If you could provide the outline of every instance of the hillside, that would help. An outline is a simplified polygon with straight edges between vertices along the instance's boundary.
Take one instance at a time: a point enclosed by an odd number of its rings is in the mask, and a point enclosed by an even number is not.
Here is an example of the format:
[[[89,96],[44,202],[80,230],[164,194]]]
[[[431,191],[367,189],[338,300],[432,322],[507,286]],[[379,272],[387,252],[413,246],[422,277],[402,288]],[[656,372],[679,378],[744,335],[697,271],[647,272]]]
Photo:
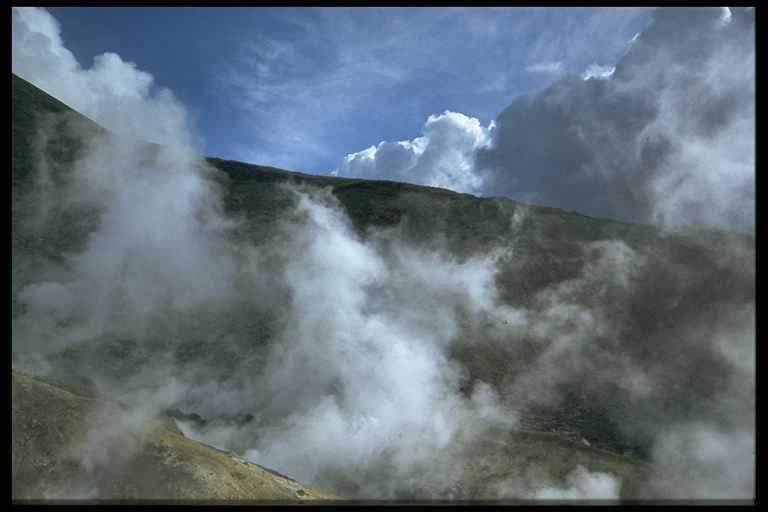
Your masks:
[[[12,495],[14,499],[40,499],[61,500],[94,496],[106,500],[193,500],[304,501],[334,498],[330,494],[303,485],[291,479],[236,456],[185,438],[177,429],[152,422],[132,424],[125,420],[131,412],[117,404],[81,397],[21,374],[12,371]],[[93,424],[88,418],[98,418]]]
[[[643,494],[632,486],[645,478],[656,434],[671,424],[712,414],[711,402],[725,389],[732,369],[715,345],[701,343],[709,334],[736,323],[754,308],[754,236],[700,228],[669,231],[650,226],[594,218],[557,209],[523,204],[506,198],[485,198],[404,183],[318,176],[208,157],[227,217],[237,219],[232,238],[278,248],[285,237],[284,221],[293,217],[296,201],[286,184],[325,189],[342,208],[360,240],[377,240],[381,233],[395,233],[399,242],[418,249],[437,251],[459,262],[503,249],[494,279],[502,305],[525,312],[534,321],[525,329],[514,330],[494,318],[463,320],[455,343],[449,347],[450,360],[461,366],[461,391],[469,396],[476,382],[489,383],[507,405],[521,412],[522,433],[499,432],[454,448],[468,463],[451,478],[462,487],[455,497],[492,497],[491,483],[511,476],[520,464],[543,464],[560,480],[576,465],[618,476],[630,484],[622,488],[622,498]],[[16,407],[39,407],[35,394],[16,394],[17,380],[46,399],[58,393],[73,405],[70,412],[50,409],[52,423],[61,414],[73,420],[91,399],[131,402],[135,390],[162,389],[170,373],[187,382],[211,382],[218,389],[240,389],[264,368],[274,333],[285,327],[282,315],[290,302],[277,287],[265,306],[249,304],[182,317],[182,322],[159,323],[149,332],[131,336],[104,333],[40,351],[13,343],[13,367],[79,394],[81,398],[14,374],[14,433],[30,430],[16,415]],[[58,280],[72,264],[71,255],[82,252],[99,223],[99,208],[77,203],[64,209],[55,200],[88,147],[81,141],[106,134],[102,128],[20,78],[12,74],[12,313],[20,319],[27,310],[21,295],[28,284]],[[267,496],[295,498],[294,488],[251,463],[246,486],[232,476],[233,459],[162,428],[151,446],[170,446],[207,471],[210,463],[222,481],[207,487],[185,473],[179,492],[153,487],[127,491],[109,479],[103,485],[117,496],[148,494],[192,498],[197,496],[248,497],[266,480],[272,488]],[[242,425],[232,418],[259,415],[258,402],[244,403],[221,415],[214,404],[181,398],[167,408],[198,419],[199,425],[223,425],[235,432],[228,441],[236,452],[261,434],[261,418]],[[543,385],[527,370],[538,369],[557,340],[572,338],[582,345],[583,367],[572,368],[570,355],[547,363],[557,372],[550,390],[556,398],[533,396]],[[556,299],[586,317],[604,319],[610,330],[561,319],[552,301]],[[654,384],[641,394],[627,389],[625,368],[642,368]],[[71,438],[80,426],[67,431],[44,431],[23,450],[44,450],[56,438]],[[444,497],[446,483],[428,482],[403,497]],[[335,489],[349,497],[362,491],[344,475],[337,475]],[[20,461],[16,475],[35,474],[39,468]],[[300,254],[271,255],[281,266],[299,258]],[[13,493],[39,495],[40,487],[21,487]],[[148,160],[156,148],[144,146]],[[75,483],[61,480],[59,491]],[[14,467],[19,458],[14,437]],[[149,480],[165,481],[160,473]]]
[[[186,438],[172,422],[136,417],[129,406],[83,397],[14,371],[12,375],[12,492],[14,500],[65,500],[90,496],[112,501],[156,500],[191,501],[302,501],[340,499],[316,488],[303,485],[285,476],[229,453]],[[615,474],[632,482],[639,482],[649,470],[631,460],[601,452],[552,434],[525,432],[505,436],[489,432],[488,437],[473,445],[473,453],[461,453],[467,464],[456,472],[456,481],[450,482],[454,499],[494,499],[493,486],[515,475],[515,467],[524,462],[541,464],[563,479],[570,468],[581,465],[589,470]],[[434,500],[447,499],[445,488],[422,489]],[[636,498],[630,485],[625,490],[624,498]],[[419,498],[405,495],[404,499]]]

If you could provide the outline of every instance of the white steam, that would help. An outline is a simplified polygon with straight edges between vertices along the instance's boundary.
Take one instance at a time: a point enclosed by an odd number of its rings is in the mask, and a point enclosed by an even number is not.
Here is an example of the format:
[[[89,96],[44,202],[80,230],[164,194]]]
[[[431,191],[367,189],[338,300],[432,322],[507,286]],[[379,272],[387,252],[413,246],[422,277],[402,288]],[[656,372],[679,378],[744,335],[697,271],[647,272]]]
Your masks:
[[[493,394],[486,388],[478,388],[469,400],[458,397],[458,373],[446,356],[446,348],[457,337],[459,313],[477,315],[495,308],[494,262],[486,258],[457,263],[437,254],[419,252],[392,240],[388,255],[361,241],[351,232],[342,213],[301,195],[297,213],[306,216],[306,224],[291,237],[286,253],[303,255],[287,264],[284,277],[292,293],[291,313],[286,330],[280,335],[266,369],[257,386],[275,402],[264,407],[270,416],[284,415],[284,423],[267,433],[250,456],[270,466],[292,469],[298,477],[315,482],[322,465],[338,470],[373,461],[389,448],[396,467],[406,471],[414,461],[427,460],[453,440],[459,429],[468,431],[495,421],[509,424],[512,419],[498,410]]]
[[[620,311],[647,272],[646,256],[622,241],[602,240],[583,246],[588,262],[575,276],[541,289],[524,309],[502,305],[496,283],[499,263],[495,251],[458,260],[443,251],[418,249],[396,229],[359,234],[331,192],[297,188],[274,189],[292,204],[269,238],[236,238],[241,223],[224,215],[220,176],[197,155],[184,108],[167,92],[152,93],[152,77],[110,53],[98,58],[91,69],[83,69],[61,42],[57,22],[42,8],[13,10],[13,70],[117,132],[91,136],[60,194],[47,194],[42,220],[63,208],[85,207],[98,219],[81,250],[66,255],[59,271],[27,284],[18,295],[26,309],[13,323],[13,352],[53,353],[88,340],[131,339],[150,346],[152,356],[132,379],[99,382],[105,392],[119,393],[137,409],[113,423],[96,422],[85,443],[92,451],[76,446],[89,468],[110,463],[109,446],[163,409],[178,403],[198,405],[211,417],[248,411],[256,417],[244,427],[213,426],[207,430],[183,424],[187,434],[223,447],[235,447],[257,462],[304,480],[357,496],[386,498],[419,493],[419,486],[441,484],[462,476],[456,445],[497,425],[508,432],[518,424],[518,404],[551,401],[559,386],[587,376],[598,384],[614,382],[632,401],[654,396],[655,376],[623,352]],[[714,349],[732,372],[724,388],[712,397],[712,408],[694,425],[681,425],[655,438],[653,458],[665,480],[675,475],[683,482],[672,489],[654,483],[656,496],[749,495],[753,441],[746,427],[754,377],[749,323],[753,308],[723,327],[723,333],[688,333],[673,342],[696,341],[681,347],[694,354]],[[476,153],[489,144],[492,129],[456,112],[428,118],[422,138],[380,145],[346,157],[337,174],[374,178],[390,177],[468,191],[479,191],[486,183],[474,172]],[[476,349],[495,336],[515,355],[523,332],[535,348],[522,369],[509,368],[501,391],[481,381],[466,389],[466,370],[450,355],[469,325],[479,332]],[[614,476],[577,467],[561,486],[543,474],[543,485],[522,494],[551,499],[618,498],[620,484]],[[715,158],[704,143],[693,141],[675,157],[683,169]],[[179,363],[172,354],[201,340],[213,364]],[[660,204],[659,215],[674,215],[699,187],[673,187],[674,200]],[[729,168],[743,181],[749,175],[749,158]],[[683,118],[660,116],[664,130],[675,130]],[[750,147],[738,140],[739,126],[730,136],[735,154]],[[521,230],[532,220],[516,214],[512,229]],[[235,353],[229,368],[215,358]],[[706,187],[722,187],[721,179],[713,174]],[[165,145],[150,147],[137,139],[149,138]],[[743,72],[750,62],[747,57],[737,63]]]
[[[491,389],[478,384],[469,398],[459,396],[459,372],[447,358],[447,348],[457,335],[459,315],[480,315],[495,309],[494,260],[488,258],[457,262],[438,254],[421,252],[383,236],[376,244],[363,242],[352,232],[345,215],[331,199],[298,192],[295,220],[287,223],[283,244],[267,249],[234,244],[228,234],[235,225],[221,214],[221,198],[211,170],[193,150],[184,108],[168,93],[151,94],[152,77],[110,53],[98,58],[91,69],[84,70],[62,44],[57,23],[43,9],[14,9],[14,71],[110,128],[125,120],[116,132],[91,137],[60,195],[48,197],[60,209],[84,206],[97,214],[98,224],[80,253],[68,255],[64,272],[57,280],[30,283],[18,295],[27,310],[14,324],[14,347],[39,353],[55,352],[91,338],[153,339],[157,331],[183,336],[190,334],[166,324],[197,314],[207,318],[248,301],[238,281],[251,281],[252,303],[271,292],[258,286],[260,275],[276,269],[259,268],[258,252],[277,251],[278,273],[290,296],[284,329],[276,334],[264,371],[227,401],[226,390],[191,381],[175,384],[173,397],[202,395],[215,408],[233,400],[262,406],[262,415],[273,425],[253,448],[254,460],[310,481],[318,480],[322,469],[336,470],[373,463],[388,449],[399,472],[430,459],[458,434],[492,422],[510,424],[514,417],[500,412]],[[423,161],[444,157],[434,146],[460,141],[470,149],[487,141],[486,131],[476,121],[450,113],[430,119],[415,156]],[[112,425],[96,420],[86,439],[75,447],[89,469],[108,462],[117,441],[135,429],[137,421],[119,421]],[[169,404],[164,387],[121,391],[138,407],[130,417],[145,420]],[[160,345],[157,357],[143,374],[149,382],[174,370]],[[147,146],[138,137],[150,135],[164,146]],[[434,174],[435,184],[461,176]],[[454,172],[453,165],[437,165],[445,174]],[[466,151],[458,150],[454,157],[462,159]]]
[[[592,473],[582,466],[579,466],[566,476],[566,487],[546,487],[531,493],[534,499],[563,501],[574,500],[609,500],[618,503],[620,483],[616,478],[609,474],[597,472]]]
[[[146,72],[138,69],[134,63],[123,61],[119,55],[109,52],[96,56],[90,69],[82,67],[71,52],[64,46],[58,21],[43,8],[31,7],[12,8],[12,71],[82,113],[114,132],[166,145],[192,146],[197,142],[189,128],[188,113],[168,89],[153,87],[154,78]]]

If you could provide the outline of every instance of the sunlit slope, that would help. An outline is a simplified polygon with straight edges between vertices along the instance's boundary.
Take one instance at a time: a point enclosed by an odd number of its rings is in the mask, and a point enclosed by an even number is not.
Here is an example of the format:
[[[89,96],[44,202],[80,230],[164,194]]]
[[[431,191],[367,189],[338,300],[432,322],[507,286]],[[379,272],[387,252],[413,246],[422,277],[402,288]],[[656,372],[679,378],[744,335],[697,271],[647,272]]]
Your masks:
[[[334,498],[330,494],[302,484],[236,456],[186,438],[177,429],[154,422],[132,423],[131,411],[114,403],[85,398],[12,371],[12,494],[15,499],[62,499],[87,496],[91,493],[101,499],[248,500],[302,501]]]

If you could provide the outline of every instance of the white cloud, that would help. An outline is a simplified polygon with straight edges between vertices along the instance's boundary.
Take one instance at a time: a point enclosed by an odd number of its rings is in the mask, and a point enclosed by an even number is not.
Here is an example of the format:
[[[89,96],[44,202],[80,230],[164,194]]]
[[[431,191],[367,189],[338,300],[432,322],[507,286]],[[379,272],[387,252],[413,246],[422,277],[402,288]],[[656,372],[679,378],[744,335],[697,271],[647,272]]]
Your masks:
[[[540,62],[532,64],[526,67],[526,71],[533,73],[559,73],[563,68],[562,62],[558,61],[549,61],[545,62]]]
[[[754,213],[754,53],[748,49],[750,14],[739,11],[659,9],[652,24],[627,43],[627,50],[615,65],[594,63],[586,68],[578,82],[566,77],[536,97],[518,99],[498,117],[499,129],[470,126],[469,117],[454,113],[452,120],[433,115],[451,129],[428,135],[428,121],[423,136],[408,141],[384,142],[347,156],[335,172],[339,175],[398,180],[487,195],[507,195],[518,200],[579,211],[593,215],[672,226],[696,223],[725,227],[750,228]],[[552,72],[562,68],[560,61],[541,61],[529,67],[529,71]],[[465,134],[460,142],[444,142],[444,133]],[[723,30],[710,30],[718,19],[731,20]],[[682,32],[674,29],[675,22],[691,19]],[[688,39],[699,33],[703,39],[694,43]],[[490,134],[494,138],[492,145],[485,139]]]
[[[592,64],[581,74],[582,80],[597,79],[606,79],[610,78],[613,74],[615,70],[615,66],[604,66],[596,64]]]
[[[375,179],[385,179],[403,181],[444,188],[470,193],[477,192],[482,188],[482,178],[474,172],[474,153],[480,148],[489,145],[493,122],[486,128],[481,125],[479,120],[460,113],[446,111],[439,115],[430,115],[423,127],[421,136],[408,141],[382,142],[359,152],[347,155],[334,173],[335,175]]]
[[[491,150],[479,152],[476,161],[485,178],[488,193],[598,216],[670,226],[699,224],[748,230],[754,223],[754,71],[754,14],[739,9],[725,11],[715,8],[661,8],[655,11],[652,23],[630,41],[626,52],[613,67],[590,65],[578,81],[567,76],[533,98],[517,98],[498,118]]]
[[[505,7],[496,9],[448,8],[376,8],[288,9],[268,12],[284,28],[279,35],[253,34],[240,41],[241,49],[217,73],[218,81],[239,112],[245,109],[237,154],[261,163],[318,173],[334,165],[339,156],[364,147],[371,140],[391,140],[408,136],[417,127],[413,118],[410,127],[395,135],[375,135],[380,127],[402,126],[409,116],[423,117],[448,108],[485,119],[496,114],[511,95],[522,93],[531,81],[551,80],[556,74],[528,76],[524,68],[527,63],[558,61],[586,66],[590,60],[602,61],[619,51],[617,42],[630,36],[627,27],[648,16],[647,9],[628,8],[576,10],[573,15],[586,23],[571,23],[563,10]],[[541,25],[554,25],[556,30],[541,32]]]
[[[722,7],[722,15],[720,19],[720,26],[724,26],[730,23],[732,19],[732,13],[729,7]]]

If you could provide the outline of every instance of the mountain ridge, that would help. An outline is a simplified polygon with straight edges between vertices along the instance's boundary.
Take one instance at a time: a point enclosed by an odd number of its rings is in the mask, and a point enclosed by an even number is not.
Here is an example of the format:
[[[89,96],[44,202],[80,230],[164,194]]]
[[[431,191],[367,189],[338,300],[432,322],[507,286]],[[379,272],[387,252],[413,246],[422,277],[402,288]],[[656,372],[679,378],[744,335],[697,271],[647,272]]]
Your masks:
[[[654,420],[672,421],[699,411],[716,390],[725,366],[708,352],[675,362],[684,351],[698,348],[692,340],[679,347],[666,342],[671,338],[684,336],[689,322],[718,325],[724,310],[754,301],[754,236],[705,228],[666,231],[653,226],[597,218],[549,207],[526,205],[508,198],[481,197],[407,183],[314,175],[210,157],[204,158],[216,171],[213,179],[221,185],[223,209],[237,220],[237,236],[245,240],[280,240],[274,225],[292,211],[293,201],[282,184],[303,184],[327,189],[347,214],[361,240],[380,230],[397,230],[398,236],[419,248],[438,249],[460,262],[497,246],[514,249],[500,261],[495,278],[503,304],[537,312],[550,292],[566,289],[575,282],[578,304],[616,317],[621,326],[616,335],[626,344],[619,348],[609,339],[595,339],[595,357],[615,351],[658,373],[663,392],[653,391],[650,399],[628,406],[626,394],[613,382],[586,385],[584,375],[562,382],[562,400],[526,415],[532,428],[567,441],[562,456],[570,460],[590,460],[598,468],[612,468],[607,453],[639,468],[647,462],[651,446],[644,430]],[[35,224],[36,193],[55,193],[82,150],[81,142],[68,134],[68,122],[92,132],[106,130],[13,74],[12,123],[13,134],[12,191],[12,312],[22,316],[26,307],[18,295],[28,284],[56,277],[51,262],[59,264],[85,244],[99,217],[86,210],[50,215],[43,224]],[[154,346],[134,339],[86,339],[44,357],[48,370],[39,376],[80,395],[98,394],[104,381],[118,386],[141,373],[137,370],[152,362]],[[451,349],[451,357],[467,370],[461,390],[469,394],[475,382],[487,382],[501,393],[512,392],[513,379],[538,357],[542,340],[516,339],[479,325],[462,326],[460,342]],[[216,341],[189,339],[166,345],[180,367],[196,362],[212,367],[222,382],[239,367],[243,346],[230,347],[231,353],[210,355]],[[607,241],[615,241],[640,255],[638,275],[632,278],[631,292],[619,291],[599,262]],[[271,331],[269,319],[254,321],[258,327],[241,326],[249,350],[256,350]],[[539,452],[519,442],[516,447],[545,465],[554,465]],[[14,371],[25,369],[22,349],[13,345]],[[552,448],[560,442],[545,436],[531,445]],[[479,490],[487,473],[481,472],[467,479]],[[42,187],[37,173],[42,166],[50,174]],[[581,439],[594,448],[581,459]],[[510,468],[497,460],[500,471],[509,475]],[[187,406],[179,406],[190,414],[200,412]],[[512,393],[508,401],[520,400]]]
[[[577,217],[629,226],[639,226],[657,229],[654,225],[593,216],[575,211],[548,206],[523,203],[505,196],[478,196],[470,193],[460,192],[445,188],[393,180],[371,179],[314,174],[235,160],[209,155],[199,155],[215,167],[230,176],[234,175],[238,178],[252,179],[257,181],[286,180],[294,179],[300,181],[306,181],[323,186],[350,186],[368,184],[390,186],[406,191],[428,191],[460,197],[464,196],[482,200],[510,202],[512,204],[521,204],[532,209],[555,214],[566,214]],[[107,131],[95,121],[19,76],[11,72],[13,96],[13,112],[18,112],[11,121],[14,128],[21,125],[17,116],[29,114],[22,109],[18,109],[20,105],[31,104],[36,105],[36,110],[51,113],[67,113],[71,112],[97,130]],[[727,231],[723,229],[704,226],[695,226],[694,229],[718,232]],[[38,96],[45,95],[31,102],[28,98],[33,96],[30,87],[40,90]],[[151,145],[155,143],[145,142]]]

